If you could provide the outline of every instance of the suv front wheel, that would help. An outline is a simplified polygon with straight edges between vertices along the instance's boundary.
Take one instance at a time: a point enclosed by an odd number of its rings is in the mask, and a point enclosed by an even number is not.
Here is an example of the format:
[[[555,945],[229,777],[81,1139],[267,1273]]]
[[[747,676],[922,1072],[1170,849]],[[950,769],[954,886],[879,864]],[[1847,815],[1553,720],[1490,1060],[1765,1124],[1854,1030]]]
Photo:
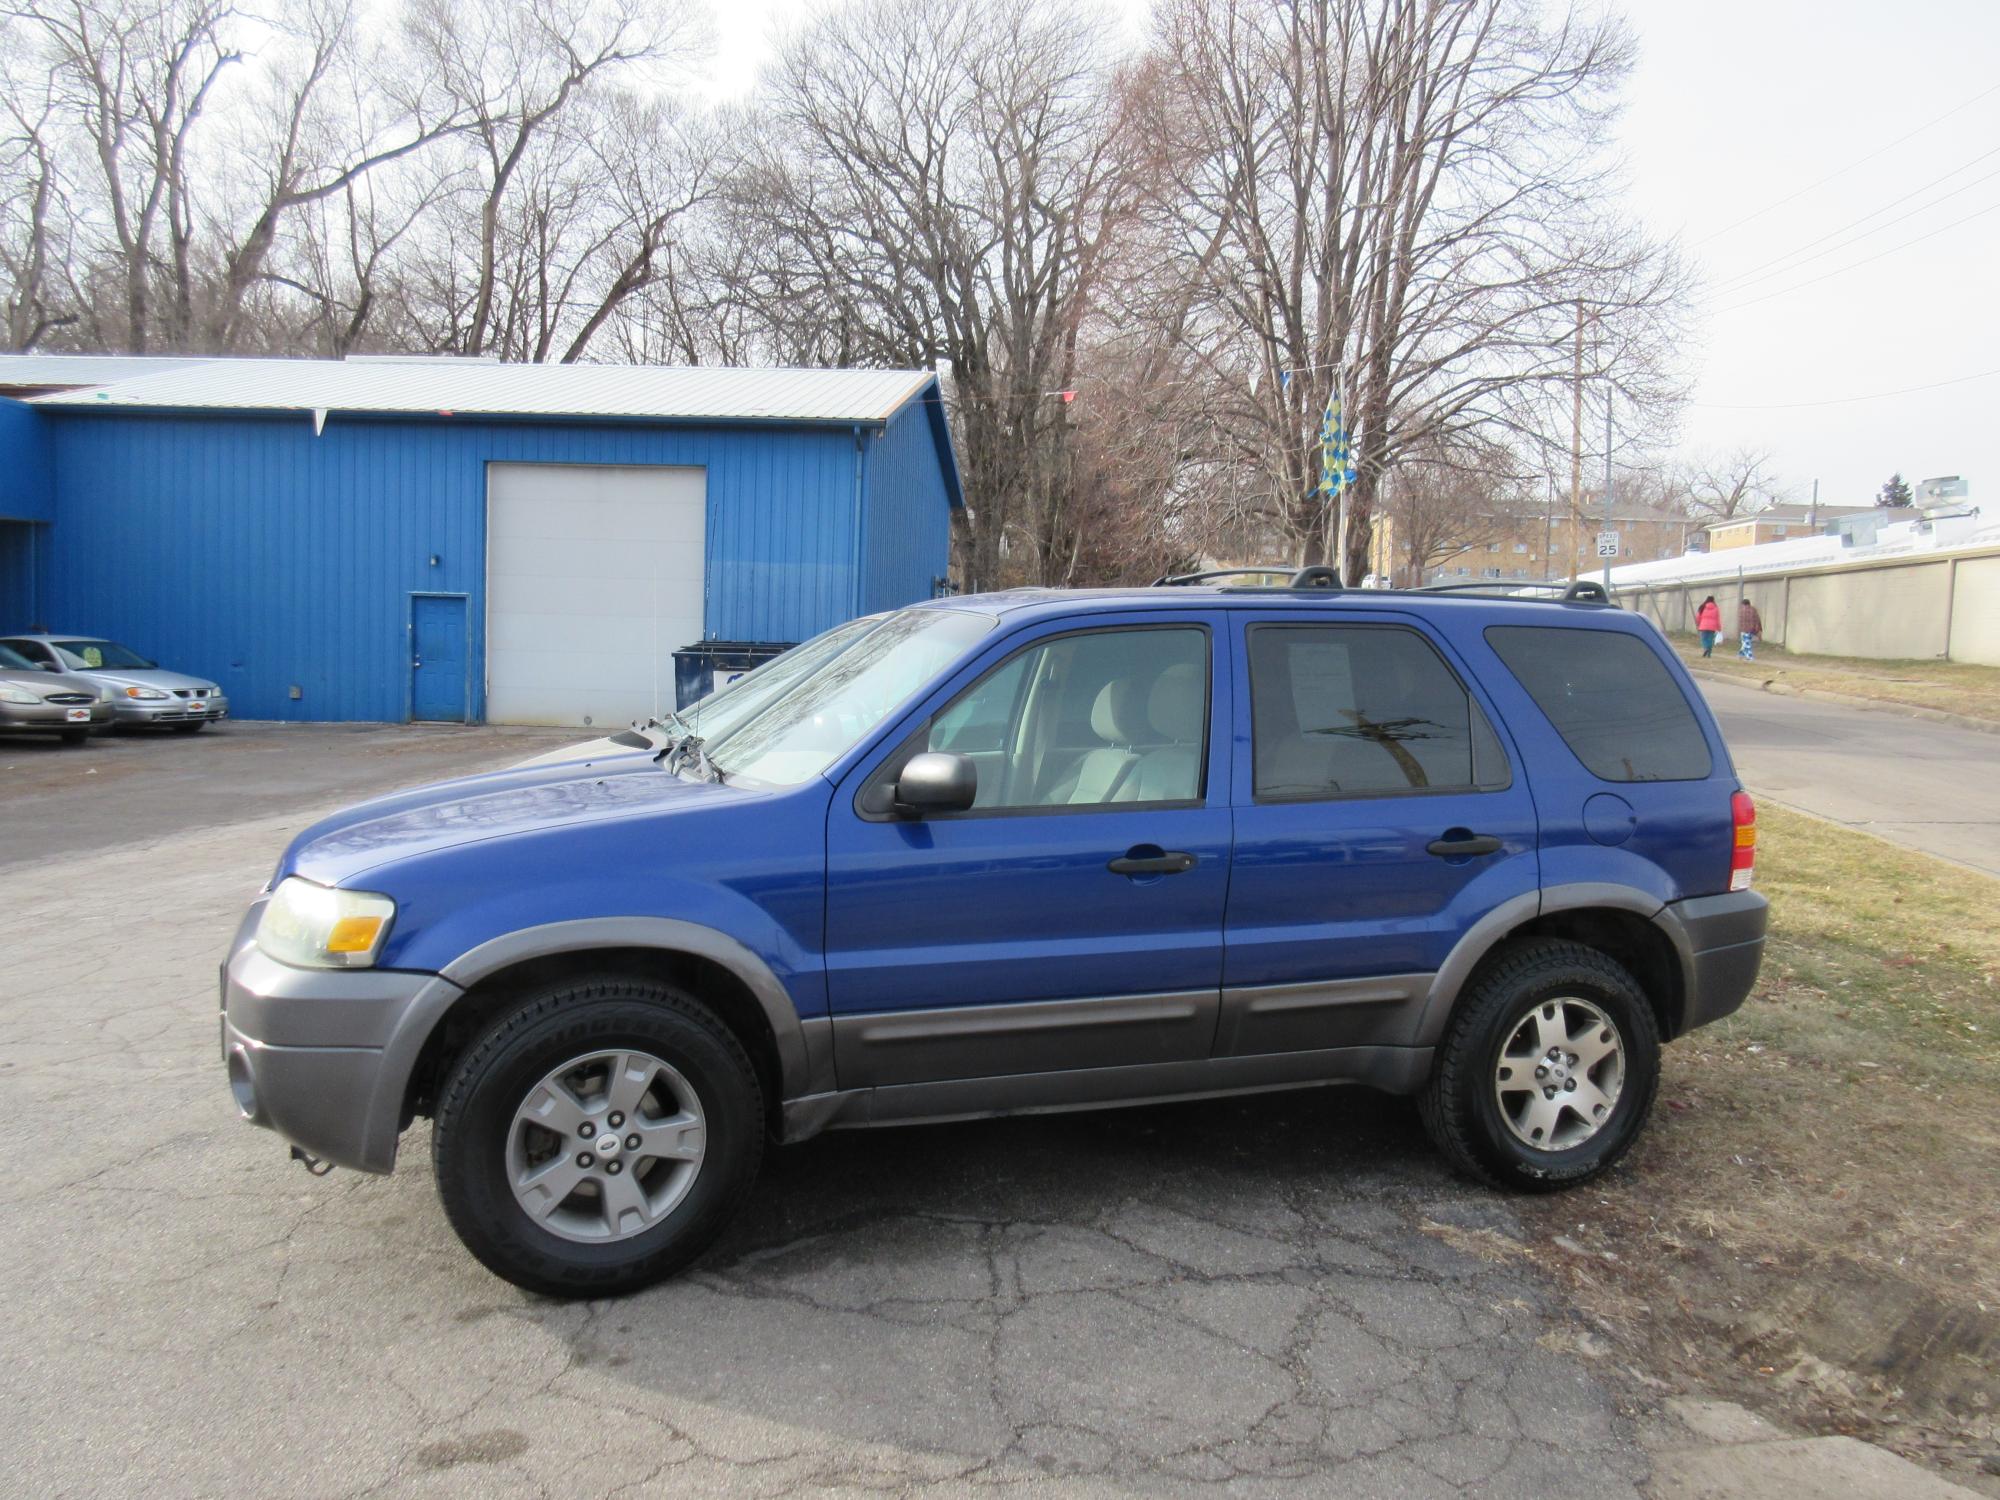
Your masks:
[[[607,977],[564,983],[539,992],[474,1039],[449,1072],[436,1109],[433,1151],[438,1188],[449,1220],[464,1243],[490,1270],[524,1289],[553,1296],[592,1297],[626,1293],[670,1275],[692,1261],[728,1223],[754,1182],[764,1143],[763,1099],[755,1070],[736,1037],[692,996],[646,979]]]
[[[1599,951],[1572,942],[1545,940],[1522,944],[1490,966],[1455,1010],[1420,1105],[1429,1134],[1457,1168],[1499,1186],[1540,1193],[1577,1185],[1603,1174],[1630,1149],[1649,1114],[1658,1085],[1660,1054],[1658,1027],[1650,1005],[1626,969]]]

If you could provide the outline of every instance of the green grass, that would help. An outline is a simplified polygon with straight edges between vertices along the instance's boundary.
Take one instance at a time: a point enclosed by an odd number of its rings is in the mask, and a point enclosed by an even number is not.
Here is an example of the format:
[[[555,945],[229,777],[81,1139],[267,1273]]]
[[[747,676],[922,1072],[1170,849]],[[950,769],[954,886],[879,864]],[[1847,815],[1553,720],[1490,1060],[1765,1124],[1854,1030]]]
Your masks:
[[[1816,819],[1769,807],[1760,810],[1758,884],[1772,901],[1772,932],[1758,1001],[1746,1010],[1746,1023],[1771,1032],[1773,1040],[1803,1046],[1849,1072],[1862,1063],[1890,1064],[1939,1078],[2000,1082],[2000,882]]]

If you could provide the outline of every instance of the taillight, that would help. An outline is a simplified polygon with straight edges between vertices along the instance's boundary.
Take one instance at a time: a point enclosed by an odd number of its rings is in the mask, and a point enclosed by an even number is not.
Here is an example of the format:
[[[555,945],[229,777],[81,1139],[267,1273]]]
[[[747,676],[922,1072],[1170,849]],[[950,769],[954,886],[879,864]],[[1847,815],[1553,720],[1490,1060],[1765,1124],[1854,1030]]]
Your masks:
[[[1731,856],[1729,890],[1734,891],[1748,889],[1752,884],[1755,859],[1756,835],[1756,817],[1754,804],[1750,796],[1739,790],[1732,795],[1733,846]]]

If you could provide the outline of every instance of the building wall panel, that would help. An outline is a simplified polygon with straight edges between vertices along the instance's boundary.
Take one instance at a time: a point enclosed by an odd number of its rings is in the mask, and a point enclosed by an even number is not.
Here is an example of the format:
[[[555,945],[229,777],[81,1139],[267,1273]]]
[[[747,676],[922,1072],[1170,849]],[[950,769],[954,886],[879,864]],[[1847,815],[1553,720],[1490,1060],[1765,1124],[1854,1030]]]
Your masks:
[[[40,413],[17,401],[0,397],[0,520],[45,521],[51,518],[53,500],[48,431]]]
[[[408,594],[417,590],[467,593],[476,661],[483,664],[486,465],[495,462],[699,466],[708,472],[706,635],[716,638],[797,641],[852,616],[876,595],[918,596],[890,577],[943,572],[946,499],[938,482],[932,558],[917,570],[914,552],[864,579],[856,549],[854,432],[848,427],[678,426],[530,421],[329,418],[320,436],[305,418],[45,411],[58,515],[50,540],[44,614],[52,628],[109,633],[178,667],[216,677],[242,716],[323,720],[400,720],[406,710]],[[936,450],[911,450],[876,473],[891,508],[909,504],[902,462],[938,473]]]
[[[931,596],[934,579],[944,574],[949,552],[949,500],[943,473],[934,459],[935,450],[928,416],[922,403],[912,403],[897,414],[868,446],[863,528],[859,540],[863,582],[860,614],[900,606]]]
[[[1950,656],[1953,661],[2000,666],[2000,554],[1959,558],[1956,564],[1956,578],[1950,583],[1953,606],[1950,624]]]

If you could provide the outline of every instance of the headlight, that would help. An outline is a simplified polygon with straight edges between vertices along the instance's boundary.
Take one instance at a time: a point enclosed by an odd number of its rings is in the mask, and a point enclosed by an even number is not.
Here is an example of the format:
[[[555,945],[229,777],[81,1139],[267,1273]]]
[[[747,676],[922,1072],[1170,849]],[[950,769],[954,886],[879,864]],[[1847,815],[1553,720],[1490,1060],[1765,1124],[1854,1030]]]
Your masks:
[[[359,968],[372,966],[390,929],[395,911],[394,900],[379,894],[324,887],[297,877],[289,877],[277,885],[264,909],[255,936],[256,945],[269,956],[284,963],[311,968]]]
[[[43,701],[40,697],[24,689],[11,686],[0,685],[0,702],[21,705],[35,705]]]
[[[167,692],[155,689],[132,686],[124,689],[125,696],[131,699],[146,700],[161,700],[172,696]]]

